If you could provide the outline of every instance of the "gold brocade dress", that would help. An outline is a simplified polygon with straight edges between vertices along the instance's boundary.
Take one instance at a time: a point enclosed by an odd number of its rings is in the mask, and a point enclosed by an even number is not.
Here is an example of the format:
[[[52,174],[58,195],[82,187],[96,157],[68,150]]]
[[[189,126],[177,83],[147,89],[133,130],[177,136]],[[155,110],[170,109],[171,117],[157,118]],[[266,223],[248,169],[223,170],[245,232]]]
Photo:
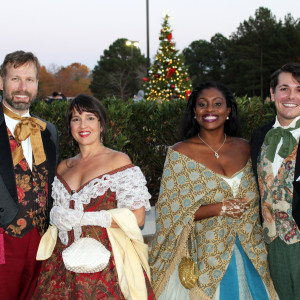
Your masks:
[[[268,272],[267,252],[262,235],[262,229],[259,223],[258,194],[257,187],[250,160],[242,169],[231,177],[241,176],[236,197],[241,198],[247,198],[250,203],[250,207],[243,215],[243,219],[233,219],[229,217],[219,216],[196,221],[194,227],[190,226],[195,212],[202,205],[218,203],[225,199],[234,197],[232,188],[224,178],[201,164],[176,151],[169,149],[166,159],[158,202],[156,206],[156,227],[157,231],[152,244],[149,262],[152,274],[152,282],[155,294],[160,299],[164,299],[165,289],[176,274],[179,263],[182,257],[186,256],[186,245],[188,244],[188,251],[193,254],[194,261],[197,265],[200,274],[196,285],[187,294],[186,299],[213,299],[222,281],[226,279],[225,273],[235,260],[235,249],[239,248],[239,252],[245,258],[244,265],[249,264],[252,268],[250,276],[255,276],[255,290],[259,281],[262,288],[262,293],[271,299],[276,299],[276,294]],[[237,276],[228,281],[235,286],[240,285]],[[187,243],[191,227],[194,231],[192,243]],[[220,299],[228,299],[222,293],[220,288]],[[230,295],[231,299],[239,299],[239,295]],[[176,277],[176,286],[180,286],[180,281]],[[171,299],[180,299],[176,295]]]

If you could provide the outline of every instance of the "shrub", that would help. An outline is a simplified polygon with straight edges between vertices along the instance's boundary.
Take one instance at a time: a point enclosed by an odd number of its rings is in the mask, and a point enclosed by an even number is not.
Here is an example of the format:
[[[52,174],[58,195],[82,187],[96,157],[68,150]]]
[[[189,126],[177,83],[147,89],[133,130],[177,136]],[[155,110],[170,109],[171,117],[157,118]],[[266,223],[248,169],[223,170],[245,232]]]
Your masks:
[[[242,135],[245,139],[250,140],[252,134],[255,129],[266,124],[274,118],[276,114],[275,106],[273,102],[267,102],[263,103],[259,97],[255,97],[251,98],[245,96],[242,98],[236,98],[240,118],[242,127]]]

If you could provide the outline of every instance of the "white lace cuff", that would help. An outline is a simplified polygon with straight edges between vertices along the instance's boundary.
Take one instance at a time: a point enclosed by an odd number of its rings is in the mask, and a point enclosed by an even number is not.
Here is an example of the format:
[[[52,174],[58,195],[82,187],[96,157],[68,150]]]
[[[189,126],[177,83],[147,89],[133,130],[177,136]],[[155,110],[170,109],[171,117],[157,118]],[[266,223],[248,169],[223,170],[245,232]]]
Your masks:
[[[82,218],[81,222],[81,226],[93,225],[94,226],[100,226],[105,228],[109,228],[111,225],[112,220],[111,216],[109,212],[105,210],[100,210],[102,211],[92,212],[85,212]]]

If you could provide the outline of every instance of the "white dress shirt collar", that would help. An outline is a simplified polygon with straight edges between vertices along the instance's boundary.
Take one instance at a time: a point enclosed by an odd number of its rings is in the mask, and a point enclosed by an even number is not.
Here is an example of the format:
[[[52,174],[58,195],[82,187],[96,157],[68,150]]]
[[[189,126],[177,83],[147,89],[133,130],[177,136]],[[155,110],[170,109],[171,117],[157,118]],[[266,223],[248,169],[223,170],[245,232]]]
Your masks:
[[[296,117],[288,126],[283,126],[279,123],[278,118],[276,115],[275,125],[274,123],[273,128],[282,127],[283,129],[294,128],[296,126],[296,122],[300,119],[300,116]]]

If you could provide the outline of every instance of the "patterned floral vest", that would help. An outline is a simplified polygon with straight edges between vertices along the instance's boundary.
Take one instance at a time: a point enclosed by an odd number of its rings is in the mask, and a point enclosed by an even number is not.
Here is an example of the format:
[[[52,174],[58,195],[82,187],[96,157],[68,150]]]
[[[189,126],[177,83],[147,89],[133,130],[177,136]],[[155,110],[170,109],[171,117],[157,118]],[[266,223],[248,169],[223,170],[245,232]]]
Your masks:
[[[261,153],[258,159],[258,168],[259,188],[261,197],[263,220],[263,224],[264,236],[266,243],[270,244],[275,239],[278,237],[286,243],[288,244],[292,244],[300,241],[300,232],[292,216],[293,186],[296,158],[298,146],[296,146],[291,154],[283,162],[275,178],[274,177],[271,162],[266,157],[267,146],[263,144]]]
[[[46,161],[38,166],[33,162],[33,169],[31,170],[24,156],[23,158],[14,169],[18,196],[19,210],[16,216],[9,226],[6,229],[6,233],[15,237],[21,237],[31,231],[36,225],[38,229],[41,236],[42,236],[47,228],[46,220],[48,192],[48,170]],[[11,151],[12,152],[19,145],[11,133],[8,128],[7,128]]]

